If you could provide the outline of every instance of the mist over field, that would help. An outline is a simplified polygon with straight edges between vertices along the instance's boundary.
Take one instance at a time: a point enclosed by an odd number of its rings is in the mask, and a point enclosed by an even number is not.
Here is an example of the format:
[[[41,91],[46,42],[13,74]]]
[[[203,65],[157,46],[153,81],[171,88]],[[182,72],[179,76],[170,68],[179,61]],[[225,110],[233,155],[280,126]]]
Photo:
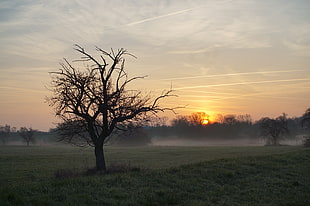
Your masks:
[[[243,139],[225,140],[215,140],[217,139],[211,140],[199,140],[181,139],[176,137],[174,138],[168,138],[164,139],[158,138],[153,138],[151,144],[149,145],[156,146],[261,146],[265,145],[263,140]]]
[[[152,140],[150,146],[198,146],[196,147],[203,146],[264,146],[266,145],[266,141],[264,138],[252,139],[251,138],[245,139],[222,140],[215,139],[203,140],[196,140],[184,139],[176,137],[172,138],[152,138]],[[304,140],[304,136],[298,136],[295,138],[291,138],[285,139],[281,141],[281,144],[286,145],[295,146],[302,145]]]
[[[173,119],[169,125],[165,124],[159,124],[160,119],[155,120],[145,125],[132,126],[126,130],[113,133],[106,144],[108,146],[262,146],[270,144],[270,134],[264,135],[261,128],[262,124],[260,121],[252,122],[249,115],[235,115],[223,116],[222,122],[214,122],[206,124],[202,124],[205,120],[199,116],[203,113],[194,113],[189,116],[178,116]],[[285,118],[285,124],[284,125],[288,132],[282,135],[277,137],[278,145],[303,145],[307,132],[300,124],[302,117],[288,118],[285,116],[279,116]],[[63,138],[55,127],[48,132],[33,131],[33,141],[29,144],[36,145],[62,145],[79,143],[79,140],[71,139],[69,141],[63,141]],[[3,145],[25,145],[26,142],[14,127],[10,130],[10,126],[8,125],[0,128],[7,128],[8,132],[2,131],[0,138]],[[270,121],[279,121],[275,119]],[[64,135],[70,135],[70,133],[66,134]]]
[[[183,146],[181,147],[190,146],[195,146],[199,147],[204,146],[264,146],[266,141],[263,138],[259,139],[244,139],[222,140],[215,139],[201,140],[194,140],[183,138],[173,137],[163,138],[153,137],[148,144],[142,144],[139,142],[133,142],[130,144],[116,144],[107,143],[107,146],[119,146],[117,145],[126,146]],[[47,140],[43,140],[38,137],[36,142],[31,145],[40,146],[67,146],[71,144],[61,142]],[[285,139],[280,142],[284,145],[298,146],[303,144],[303,136],[292,139]],[[24,146],[27,144],[21,140],[14,140],[12,141],[8,141],[5,145],[18,146]]]

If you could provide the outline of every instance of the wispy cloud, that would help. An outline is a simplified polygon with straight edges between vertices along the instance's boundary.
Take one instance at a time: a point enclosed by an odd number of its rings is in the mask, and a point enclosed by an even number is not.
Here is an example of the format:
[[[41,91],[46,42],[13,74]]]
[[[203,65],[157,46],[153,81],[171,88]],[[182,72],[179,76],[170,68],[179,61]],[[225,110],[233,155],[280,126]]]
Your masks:
[[[181,95],[183,99],[184,96],[186,102],[198,102],[203,103],[218,102],[223,100],[232,99],[236,99],[239,101],[242,99],[250,97],[259,96],[260,99],[265,98],[269,98],[267,99],[274,98],[281,99],[285,98],[287,99],[291,99],[292,97],[291,93],[292,93],[296,94],[298,91],[303,92],[303,90],[288,90],[288,88],[284,87],[280,87],[275,90],[271,91],[264,91],[249,93],[242,94],[240,93],[228,93],[222,94],[224,93],[218,93],[218,95]]]
[[[256,93],[254,94],[243,94],[230,96],[226,96],[217,98],[199,99],[187,99],[187,101],[192,102],[203,102],[207,103],[214,102],[218,102],[223,100],[232,99],[239,99],[240,101],[240,98],[248,97],[253,96],[258,96],[262,94],[260,93]]]
[[[0,86],[0,90],[7,91],[5,92],[9,91],[12,91],[17,92],[15,91],[25,92],[29,94],[30,93],[36,93],[45,94],[47,93],[46,89],[44,92],[44,90],[36,89],[31,89],[19,87],[5,86]]]
[[[260,84],[273,83],[288,82],[292,82],[309,81],[310,79],[308,78],[304,78],[306,79],[289,79],[275,80],[261,81],[257,81],[239,82],[232,83],[218,84],[202,85],[192,86],[188,86],[184,87],[174,88],[176,90],[195,89],[201,88],[218,87],[232,86],[243,85]]]
[[[191,11],[195,9],[196,8],[191,8],[182,10],[179,11],[173,12],[166,14],[152,17],[143,19],[138,21],[126,24],[126,26],[133,26],[135,25],[144,23],[156,20],[163,18],[164,18],[177,15],[183,14],[183,13]]]
[[[218,46],[215,45],[211,48],[198,49],[194,50],[182,50],[170,51],[167,53],[172,54],[195,54],[204,53],[210,51],[216,47]]]
[[[297,72],[301,72],[306,70],[275,70],[273,71],[265,71],[249,72],[229,73],[225,74],[211,75],[204,75],[196,76],[178,77],[174,78],[160,79],[164,81],[181,80],[191,79],[206,78],[220,77],[229,76],[234,76],[249,75],[266,74],[286,73]]]

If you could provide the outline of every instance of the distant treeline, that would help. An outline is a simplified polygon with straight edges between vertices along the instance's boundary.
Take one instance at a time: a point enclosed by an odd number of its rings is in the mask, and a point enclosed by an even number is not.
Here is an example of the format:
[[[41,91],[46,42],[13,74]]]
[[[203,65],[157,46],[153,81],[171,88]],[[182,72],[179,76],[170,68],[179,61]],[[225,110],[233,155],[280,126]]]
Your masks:
[[[251,116],[247,114],[245,115],[220,115],[212,122],[208,119],[208,115],[204,113],[195,113],[188,116],[179,116],[171,121],[170,125],[163,123],[159,120],[156,124],[151,125],[145,129],[151,137],[162,138],[176,137],[197,140],[222,140],[247,139],[267,138],[268,135],[264,134],[263,122],[268,119],[272,121],[273,119],[265,117],[257,121],[252,121]],[[281,126],[286,128],[286,133],[281,134],[281,138],[294,138],[299,135],[302,135],[308,133],[301,123],[304,117],[287,118],[287,114],[283,114],[275,119],[275,123],[279,119],[284,119],[284,123]]]
[[[253,121],[250,115],[219,115],[212,121],[207,114],[202,112],[198,112],[187,116],[177,116],[169,122],[167,117],[161,118],[154,118],[144,123],[140,123],[137,125],[130,124],[128,128],[122,128],[126,130],[114,133],[108,144],[113,145],[146,145],[151,144],[152,139],[163,139],[176,138],[192,140],[230,140],[251,139],[256,140],[264,138],[266,144],[280,144],[280,140],[287,139],[295,140],[298,137],[308,137],[310,143],[309,133],[310,131],[310,108],[300,117],[288,118],[285,113],[274,119],[265,117],[257,121]],[[54,128],[47,132],[43,132],[22,127],[18,130],[10,125],[0,126],[0,139],[2,144],[6,144],[10,142],[23,141],[27,143],[34,143],[39,144],[59,142],[60,138],[58,128]]]
[[[22,143],[29,146],[31,144],[46,144],[55,143],[57,138],[55,137],[54,133],[50,132],[45,132],[32,129],[33,128],[22,127],[18,129],[14,127],[7,124],[3,126],[1,124],[0,127],[0,145],[13,144],[18,144]]]

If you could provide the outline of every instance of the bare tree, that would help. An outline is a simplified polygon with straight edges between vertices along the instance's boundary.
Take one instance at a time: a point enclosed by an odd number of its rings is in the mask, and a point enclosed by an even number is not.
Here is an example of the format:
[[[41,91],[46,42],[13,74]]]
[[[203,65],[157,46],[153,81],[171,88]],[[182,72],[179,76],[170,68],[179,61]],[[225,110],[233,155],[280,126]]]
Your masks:
[[[309,130],[310,132],[310,108],[308,108],[305,112],[302,117],[301,123],[302,127]]]
[[[147,123],[148,126],[152,127],[156,127],[167,126],[167,122],[169,118],[165,116],[161,117],[157,116],[152,116],[154,117],[151,117]]]
[[[309,133],[310,130],[310,108],[308,108],[305,112],[302,117],[301,124],[302,127],[306,130],[308,130]],[[305,135],[304,138],[304,146],[306,147],[310,147],[310,136],[308,132],[308,135]]]
[[[19,133],[20,135],[27,144],[28,147],[31,141],[32,144],[33,142],[34,144],[35,140],[34,136],[35,130],[34,130],[31,128],[21,127],[19,131]]]
[[[138,122],[148,117],[149,113],[155,114],[167,110],[173,110],[173,108],[166,108],[159,105],[160,100],[167,97],[172,96],[172,90],[165,91],[160,95],[154,98],[144,94],[140,91],[136,90],[127,90],[128,85],[135,80],[140,79],[145,77],[135,77],[129,78],[128,74],[125,69],[125,61],[124,56],[128,56],[135,57],[124,49],[120,49],[116,51],[112,50],[108,52],[97,47],[95,48],[99,54],[98,58],[85,51],[81,46],[75,44],[75,51],[82,55],[81,59],[75,61],[82,61],[86,69],[79,69],[74,66],[65,59],[61,66],[62,68],[56,72],[51,72],[52,77],[51,88],[53,95],[47,99],[50,106],[54,107],[56,115],[62,119],[63,123],[59,125],[60,130],[62,134],[62,140],[70,142],[80,146],[83,141],[83,145],[87,144],[95,147],[96,166],[97,170],[106,171],[106,168],[103,145],[109,140],[113,131],[119,129],[124,128],[126,124],[131,123]]]
[[[0,135],[1,143],[4,145],[7,143],[9,135],[10,135],[11,129],[10,125],[1,126],[0,124]]]
[[[271,119],[267,117],[263,118],[262,119],[258,121],[259,127],[260,127],[261,135],[267,137],[267,144],[274,145],[279,145],[279,141],[282,136],[289,133],[289,132],[286,114],[282,114],[282,115],[278,117],[275,119]]]
[[[248,114],[244,114],[246,115],[238,115],[236,118],[237,122],[241,123],[252,124],[252,119],[250,115]]]
[[[183,129],[190,126],[190,121],[189,121],[187,116],[181,115],[180,115],[175,118],[171,120],[171,125],[172,127],[181,128]]]
[[[225,123],[224,122],[224,116],[221,114],[217,114],[216,117],[215,122],[219,124]]]
[[[192,113],[189,117],[189,120],[193,126],[197,126],[207,124],[209,120],[209,115],[204,112],[194,112],[196,113]]]
[[[235,125],[237,122],[236,115],[225,115],[223,120],[223,124],[231,125]]]

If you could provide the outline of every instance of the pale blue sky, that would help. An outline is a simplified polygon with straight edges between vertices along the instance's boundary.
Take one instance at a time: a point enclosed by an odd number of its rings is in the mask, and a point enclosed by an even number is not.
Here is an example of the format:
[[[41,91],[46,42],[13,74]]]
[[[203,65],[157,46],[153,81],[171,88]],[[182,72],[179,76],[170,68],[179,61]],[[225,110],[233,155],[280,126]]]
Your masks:
[[[59,63],[63,57],[73,60],[79,57],[72,49],[75,42],[93,52],[95,45],[104,49],[124,47],[139,58],[127,60],[127,67],[130,75],[149,75],[146,80],[136,82],[135,87],[156,92],[170,88],[171,84],[179,96],[166,101],[165,105],[188,105],[185,109],[179,110],[179,114],[189,114],[196,111],[203,111],[213,115],[217,113],[230,114],[251,114],[255,120],[265,116],[275,117],[285,111],[291,116],[300,116],[310,105],[310,0],[271,0],[267,1],[255,0],[156,0],[101,1],[91,0],[42,1],[36,0],[1,0],[0,5],[0,41],[1,45],[0,56],[0,125],[8,123],[14,126],[31,126],[36,129],[48,129],[56,122],[51,109],[44,102],[44,97],[50,93],[43,87],[50,82],[48,71],[56,71],[59,67]]]

